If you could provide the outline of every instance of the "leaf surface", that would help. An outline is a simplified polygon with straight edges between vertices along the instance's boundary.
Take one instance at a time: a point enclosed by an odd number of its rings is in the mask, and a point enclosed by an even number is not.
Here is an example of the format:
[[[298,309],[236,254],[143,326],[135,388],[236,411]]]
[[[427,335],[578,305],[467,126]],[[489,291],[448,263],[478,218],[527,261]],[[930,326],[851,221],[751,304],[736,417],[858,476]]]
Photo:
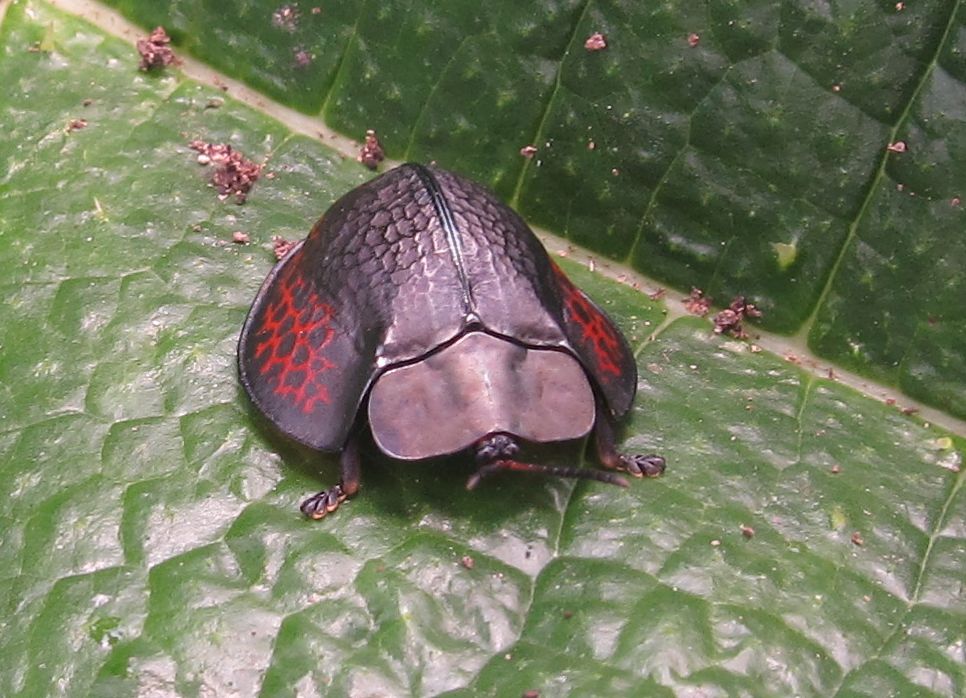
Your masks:
[[[10,4],[0,32],[0,108],[7,137],[0,144],[0,263],[6,302],[0,312],[0,564],[3,631],[0,635],[1,695],[512,695],[535,689],[545,695],[636,694],[962,695],[966,688],[963,651],[964,501],[963,440],[741,342],[712,335],[708,321],[689,318],[666,323],[662,304],[564,259],[565,270],[618,320],[637,352],[642,382],[623,446],[666,455],[668,475],[619,488],[507,476],[468,493],[462,487],[471,466],[462,458],[403,466],[367,450],[362,493],[331,518],[317,524],[300,518],[297,501],[336,479],[335,464],[273,438],[248,407],[235,376],[235,342],[248,305],[272,264],[271,235],[297,239],[332,201],[368,176],[358,165],[174,70],[160,75],[138,73],[135,51],[84,22],[33,0]],[[219,200],[188,141],[228,142],[266,167],[245,205]],[[581,454],[565,444],[547,454],[553,462],[578,462]],[[230,243],[235,230],[251,235],[249,247]]]

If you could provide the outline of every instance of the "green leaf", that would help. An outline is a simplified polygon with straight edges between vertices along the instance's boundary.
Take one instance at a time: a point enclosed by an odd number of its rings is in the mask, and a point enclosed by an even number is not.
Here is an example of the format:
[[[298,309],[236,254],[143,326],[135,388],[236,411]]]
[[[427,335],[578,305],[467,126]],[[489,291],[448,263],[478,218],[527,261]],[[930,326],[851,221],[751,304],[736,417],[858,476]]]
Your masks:
[[[216,0],[108,0],[143,26],[166,25],[190,52],[303,112],[321,113],[332,127],[358,138],[375,128],[392,157],[436,161],[490,183],[534,222],[681,289],[701,288],[723,307],[738,294],[754,299],[769,330],[806,333],[815,353],[902,389],[915,397],[966,419],[966,324],[961,308],[966,289],[965,195],[966,71],[961,37],[966,28],[966,7],[958,0],[899,3],[868,0],[832,5],[807,1],[617,3],[550,0],[538,3],[430,3],[370,2],[280,5],[276,0],[245,0],[227,17]],[[582,44],[595,31],[606,35],[607,49],[590,52]],[[295,8],[295,19],[286,24],[272,18],[283,7]],[[529,162],[517,152],[529,144],[538,150]],[[300,50],[312,60],[304,66],[293,58]],[[887,145],[905,143],[906,152],[888,152]]]
[[[663,452],[670,464],[666,476],[627,488],[506,476],[469,493],[462,488],[471,466],[462,458],[403,466],[366,451],[363,491],[329,520],[306,522],[295,508],[301,497],[334,481],[336,465],[276,439],[251,412],[235,377],[235,343],[247,307],[273,263],[271,236],[300,237],[334,199],[369,176],[361,167],[278,122],[176,72],[141,74],[133,48],[37,0],[9,3],[0,32],[0,106],[6,137],[0,141],[0,271],[6,300],[0,313],[0,605],[0,695],[518,695],[530,689],[545,695],[962,695],[964,691],[964,440],[742,342],[714,335],[705,319],[667,319],[663,305],[565,259],[566,271],[618,320],[637,350],[642,382],[623,446]],[[245,205],[218,199],[188,142],[195,138],[229,143],[266,168]],[[766,51],[767,6],[758,4],[762,24],[737,26],[749,61]],[[927,361],[956,352],[938,340],[917,349],[916,381],[928,383]],[[548,462],[578,462],[581,456],[565,444],[548,450]],[[597,10],[588,5],[565,16],[588,24]],[[863,105],[887,115],[904,103]],[[249,233],[252,245],[231,244],[235,230]],[[808,255],[801,241],[792,268]],[[713,6],[715,23],[728,8]]]

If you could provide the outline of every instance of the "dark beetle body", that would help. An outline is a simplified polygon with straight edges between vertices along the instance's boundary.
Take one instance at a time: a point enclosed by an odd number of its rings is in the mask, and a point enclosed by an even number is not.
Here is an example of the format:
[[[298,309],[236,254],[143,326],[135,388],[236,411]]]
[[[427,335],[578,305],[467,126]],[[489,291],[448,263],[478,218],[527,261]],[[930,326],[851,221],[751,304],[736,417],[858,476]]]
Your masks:
[[[477,184],[437,168],[408,164],[388,172],[341,197],[265,281],[252,307],[239,343],[241,381],[257,407],[286,435],[321,451],[345,451],[362,402],[368,397],[368,417],[376,443],[387,454],[399,459],[421,458],[459,451],[499,432],[538,442],[584,437],[600,419],[619,418],[629,410],[637,385],[636,364],[624,338],[604,313],[567,279],[520,217]],[[330,495],[327,505],[330,512],[337,504]],[[507,460],[507,452],[489,460]]]

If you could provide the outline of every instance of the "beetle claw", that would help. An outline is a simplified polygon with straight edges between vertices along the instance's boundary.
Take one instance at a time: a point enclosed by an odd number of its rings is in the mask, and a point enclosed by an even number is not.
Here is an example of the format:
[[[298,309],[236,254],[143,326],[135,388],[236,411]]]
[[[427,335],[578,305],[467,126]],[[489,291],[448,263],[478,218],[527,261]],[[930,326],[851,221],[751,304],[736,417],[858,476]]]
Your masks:
[[[656,477],[661,475],[665,472],[666,466],[666,461],[662,456],[654,454],[642,455],[643,454],[625,455],[620,456],[620,469],[635,477]]]
[[[339,507],[341,503],[347,499],[347,495],[341,482],[327,490],[324,490],[304,500],[300,506],[300,509],[305,516],[314,520],[318,520],[333,512]]]

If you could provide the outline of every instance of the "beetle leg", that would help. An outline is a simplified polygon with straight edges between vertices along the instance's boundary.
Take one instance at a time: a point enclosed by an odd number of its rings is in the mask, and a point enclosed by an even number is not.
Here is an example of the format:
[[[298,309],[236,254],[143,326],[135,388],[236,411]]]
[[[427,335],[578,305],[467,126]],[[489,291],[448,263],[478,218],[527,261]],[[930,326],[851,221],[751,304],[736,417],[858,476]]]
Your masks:
[[[353,434],[347,441],[340,455],[341,479],[335,486],[311,496],[302,502],[300,509],[305,516],[317,520],[335,511],[344,500],[355,495],[359,491],[361,476],[361,462],[357,437]]]
[[[593,480],[622,487],[627,487],[628,483],[624,478],[613,473],[596,469],[554,466],[521,462],[510,459],[501,459],[480,466],[476,472],[470,477],[466,484],[466,490],[474,490],[483,479],[496,473],[508,471],[532,473],[552,477]]]
[[[598,417],[595,424],[595,444],[599,461],[605,467],[625,472],[636,477],[655,477],[664,473],[666,466],[665,458],[656,454],[622,454],[617,450],[615,429],[612,422],[603,409],[598,409]]]

